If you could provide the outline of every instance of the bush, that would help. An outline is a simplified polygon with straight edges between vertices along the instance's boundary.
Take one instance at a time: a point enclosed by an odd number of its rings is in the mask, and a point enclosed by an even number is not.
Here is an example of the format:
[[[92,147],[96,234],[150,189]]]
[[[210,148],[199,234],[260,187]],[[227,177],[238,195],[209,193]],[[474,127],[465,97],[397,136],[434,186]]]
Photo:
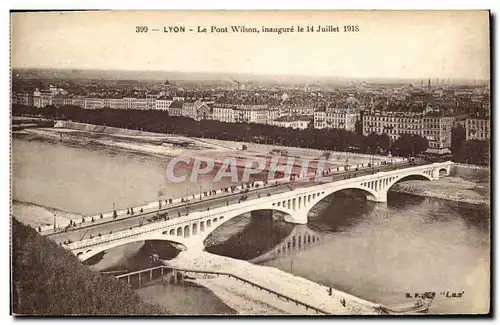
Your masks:
[[[166,313],[158,306],[145,304],[136,293],[127,287],[126,283],[117,280],[110,276],[105,276],[92,271],[84,265],[70,252],[62,248],[52,241],[41,236],[32,228],[21,223],[13,217],[12,222],[12,274],[13,286],[12,305],[13,313],[23,315],[157,315]]]

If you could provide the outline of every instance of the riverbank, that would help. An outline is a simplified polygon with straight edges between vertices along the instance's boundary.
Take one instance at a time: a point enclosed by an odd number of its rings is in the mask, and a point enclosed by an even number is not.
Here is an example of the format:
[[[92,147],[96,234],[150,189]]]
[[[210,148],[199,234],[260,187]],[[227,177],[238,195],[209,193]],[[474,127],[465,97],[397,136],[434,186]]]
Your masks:
[[[358,298],[332,288],[332,296],[328,292],[328,287],[319,284],[272,267],[260,266],[244,261],[211,254],[205,251],[193,251],[182,251],[177,257],[163,263],[170,267],[200,270],[227,272],[256,283],[262,286],[334,314],[343,315],[361,315],[376,314],[377,304]],[[207,287],[226,304],[242,315],[278,315],[289,314],[302,315],[309,314],[313,315],[317,313],[302,306],[284,300],[252,286],[236,281],[238,280],[205,275],[200,275],[189,281]]]
[[[426,197],[429,197],[457,202],[461,202],[479,205],[490,205],[490,183],[483,180],[475,180],[468,178],[453,176],[449,176],[432,182],[422,180],[413,180],[395,184],[391,189],[391,191]]]
[[[48,138],[85,144],[90,141],[103,145],[150,154],[171,157],[179,156],[190,157],[209,157],[220,162],[229,157],[245,160],[250,157],[259,157],[272,158],[271,150],[279,149],[287,152],[286,156],[299,159],[314,160],[325,158],[325,151],[321,150],[242,142],[226,141],[204,138],[193,138],[171,134],[163,134],[81,123],[62,121],[58,121],[55,128],[26,129],[25,132]],[[384,161],[391,161],[395,163],[403,163],[405,158],[380,156],[357,153],[329,151],[329,156],[326,160],[326,168],[343,168],[346,164],[353,168],[366,166],[370,162],[375,166],[380,165]],[[188,147],[180,146],[181,143],[190,143]]]
[[[53,227],[55,214],[57,217],[57,224],[69,224],[70,220],[81,219],[82,215],[77,214],[49,207],[39,205],[31,203],[14,200],[12,203],[12,215],[22,222],[35,228],[40,227],[45,230],[48,227]]]

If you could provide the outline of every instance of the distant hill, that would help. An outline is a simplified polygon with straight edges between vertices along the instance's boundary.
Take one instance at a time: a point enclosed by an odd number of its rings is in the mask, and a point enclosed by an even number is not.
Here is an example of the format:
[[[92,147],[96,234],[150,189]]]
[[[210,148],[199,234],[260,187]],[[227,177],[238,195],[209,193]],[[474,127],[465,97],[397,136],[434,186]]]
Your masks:
[[[155,71],[112,70],[82,69],[50,69],[28,68],[13,68],[12,73],[22,79],[66,79],[119,80],[158,81],[172,80],[181,81],[230,81],[237,80],[240,82],[255,82],[272,83],[295,84],[314,84],[318,83],[341,84],[345,84],[351,82],[360,83],[365,81],[372,84],[415,84],[420,83],[423,79],[381,78],[369,78],[365,79],[357,78],[351,78],[332,76],[331,77],[290,75],[265,75],[238,73],[208,72]],[[458,80],[454,79],[453,84],[473,84],[474,80]],[[476,80],[476,84],[488,84],[489,80]]]
[[[198,81],[231,81],[235,79],[242,82],[253,81],[293,82],[294,83],[302,82],[333,81],[339,81],[339,79],[333,78],[318,77],[296,76],[292,75],[288,76],[282,75],[259,75],[235,73],[190,72],[168,71],[138,71],[116,70],[89,70],[67,69],[46,69],[24,68],[15,68],[13,73],[24,79],[89,79],[142,80],[160,81],[169,80]]]

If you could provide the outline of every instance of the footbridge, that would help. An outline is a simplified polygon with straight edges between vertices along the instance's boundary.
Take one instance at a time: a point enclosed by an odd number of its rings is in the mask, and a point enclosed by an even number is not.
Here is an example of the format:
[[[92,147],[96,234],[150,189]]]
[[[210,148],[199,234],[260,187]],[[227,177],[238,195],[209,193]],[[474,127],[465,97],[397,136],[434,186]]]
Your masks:
[[[216,229],[229,220],[245,213],[261,210],[270,210],[282,212],[286,221],[297,224],[307,224],[307,217],[309,212],[319,201],[336,192],[348,189],[358,189],[365,193],[367,199],[376,202],[387,202],[387,191],[396,183],[412,177],[416,177],[432,181],[448,175],[453,164],[452,162],[444,162],[418,166],[411,166],[407,168],[381,172],[347,179],[329,182],[320,182],[310,186],[295,189],[285,192],[231,204],[211,210],[194,212],[188,215],[165,221],[158,222],[145,226],[64,245],[83,261],[103,251],[132,242],[148,240],[165,240],[180,244],[187,249],[203,249],[205,239]]]

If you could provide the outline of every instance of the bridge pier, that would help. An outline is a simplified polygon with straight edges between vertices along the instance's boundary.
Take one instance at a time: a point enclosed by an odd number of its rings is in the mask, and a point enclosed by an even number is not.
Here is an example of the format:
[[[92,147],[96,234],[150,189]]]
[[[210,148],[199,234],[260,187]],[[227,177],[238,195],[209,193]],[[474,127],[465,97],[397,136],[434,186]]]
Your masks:
[[[439,180],[439,168],[436,168],[432,170],[432,176],[433,180]]]
[[[367,195],[367,200],[380,203],[384,203],[387,202],[387,191],[383,190],[384,191],[376,192],[376,195]]]
[[[296,211],[290,215],[286,214],[285,217],[285,221],[290,223],[297,224],[307,224],[308,222],[308,210],[306,209],[302,209],[298,211]]]

